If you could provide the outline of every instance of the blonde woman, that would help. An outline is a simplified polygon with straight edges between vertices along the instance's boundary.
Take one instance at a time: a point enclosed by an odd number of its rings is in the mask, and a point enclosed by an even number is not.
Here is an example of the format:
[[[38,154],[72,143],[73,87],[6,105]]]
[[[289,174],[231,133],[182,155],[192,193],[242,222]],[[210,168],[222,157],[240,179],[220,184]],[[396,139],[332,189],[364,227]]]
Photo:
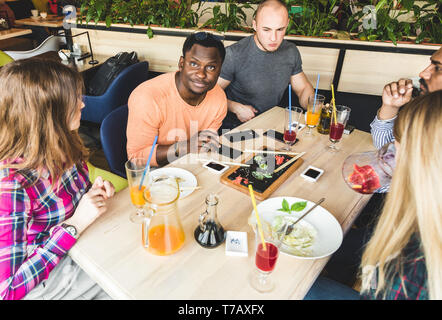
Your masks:
[[[95,219],[106,211],[105,200],[114,194],[114,187],[108,182],[98,177],[92,186],[89,180],[86,163],[87,153],[77,133],[80,124],[81,110],[84,106],[81,96],[83,86],[81,76],[74,70],[57,62],[38,60],[21,60],[9,63],[0,69],[0,256],[0,299],[89,299],[107,296],[66,254],[81,234]]]
[[[390,189],[381,215],[362,256],[361,267],[361,278],[362,282],[361,295],[363,299],[423,299],[442,299],[442,166],[442,91],[437,91],[414,99],[403,107],[395,123],[394,130],[396,149],[396,166]],[[317,289],[324,288],[324,280],[328,285],[326,290],[332,290],[332,281],[320,278],[307,295],[306,299],[328,299]],[[341,298],[352,299],[355,295],[350,288],[344,289],[340,287]]]

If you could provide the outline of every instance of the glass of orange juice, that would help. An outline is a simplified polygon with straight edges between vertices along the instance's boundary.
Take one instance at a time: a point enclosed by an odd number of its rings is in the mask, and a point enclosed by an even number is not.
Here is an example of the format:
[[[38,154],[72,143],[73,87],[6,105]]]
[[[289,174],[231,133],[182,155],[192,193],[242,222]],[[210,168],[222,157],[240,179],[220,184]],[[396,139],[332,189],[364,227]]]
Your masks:
[[[125,164],[126,173],[130,192],[131,202],[135,207],[137,211],[131,213],[130,218],[132,222],[141,224],[143,222],[145,213],[144,208],[145,204],[145,200],[143,195],[145,190],[149,183],[149,169],[143,180],[143,183],[140,185],[143,176],[144,170],[146,166],[147,160],[143,158],[136,158],[128,160]]]
[[[321,112],[322,108],[324,104],[325,98],[323,95],[318,94],[315,96],[316,95],[311,95],[308,100],[308,103],[306,117],[306,124],[308,128],[306,134],[312,134],[312,128],[314,128],[318,125]]]
[[[148,211],[142,226],[142,242],[145,249],[149,252],[156,255],[169,255],[174,253],[180,249],[184,244],[185,236],[179,216],[177,205],[179,197],[179,185],[176,177],[166,176],[157,176],[151,180],[149,187],[144,190],[144,197]]]

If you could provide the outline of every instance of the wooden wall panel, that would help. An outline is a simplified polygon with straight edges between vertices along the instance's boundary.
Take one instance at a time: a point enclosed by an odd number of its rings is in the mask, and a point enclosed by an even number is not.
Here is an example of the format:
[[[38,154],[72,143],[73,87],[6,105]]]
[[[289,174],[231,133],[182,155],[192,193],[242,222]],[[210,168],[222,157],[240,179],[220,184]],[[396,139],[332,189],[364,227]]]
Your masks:
[[[419,72],[425,68],[429,63],[430,56],[422,55],[404,54],[377,52],[347,50],[345,58],[338,90],[353,93],[360,93],[376,95],[381,95],[384,85],[390,82],[395,81],[401,78],[409,78],[418,77]]]

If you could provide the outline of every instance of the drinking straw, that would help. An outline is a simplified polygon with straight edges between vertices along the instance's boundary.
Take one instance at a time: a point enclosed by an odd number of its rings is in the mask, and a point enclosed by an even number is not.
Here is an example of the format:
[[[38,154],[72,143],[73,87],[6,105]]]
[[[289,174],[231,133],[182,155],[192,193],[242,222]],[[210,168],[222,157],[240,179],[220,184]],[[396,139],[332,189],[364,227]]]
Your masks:
[[[153,153],[155,146],[157,142],[158,136],[155,136],[155,137],[150,153],[144,170],[143,173],[140,183],[139,188],[140,191],[148,168],[150,169],[150,163]]]
[[[314,114],[315,112],[315,108],[317,96],[319,82],[320,76],[320,74],[318,74],[316,86],[314,99],[313,112]]]
[[[250,193],[253,206],[254,207],[255,215],[257,222],[258,226],[258,230],[260,235],[263,248],[264,251],[266,251],[266,243],[265,243],[263,231],[261,223],[259,217],[255,200],[254,195],[253,188],[251,184],[248,185]]]
[[[289,98],[289,132],[291,133],[292,118],[291,107],[291,84],[289,84],[289,90],[288,88]]]
[[[331,84],[332,94],[333,110],[334,119],[335,125],[337,125],[337,121],[336,110],[335,100],[334,89],[333,84]]]

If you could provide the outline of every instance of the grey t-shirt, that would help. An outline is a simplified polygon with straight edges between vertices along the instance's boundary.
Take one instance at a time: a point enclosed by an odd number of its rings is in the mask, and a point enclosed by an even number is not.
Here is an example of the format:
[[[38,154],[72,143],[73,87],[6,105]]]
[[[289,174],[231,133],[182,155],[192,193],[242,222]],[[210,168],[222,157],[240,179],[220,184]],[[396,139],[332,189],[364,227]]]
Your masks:
[[[300,53],[296,45],[285,40],[275,52],[266,52],[259,49],[254,40],[253,36],[249,36],[226,48],[226,56],[222,66],[220,77],[231,82],[225,91],[228,99],[247,105],[251,105],[256,109],[263,112],[277,105],[281,100],[283,95],[289,84],[291,76],[302,72],[302,62]]]

